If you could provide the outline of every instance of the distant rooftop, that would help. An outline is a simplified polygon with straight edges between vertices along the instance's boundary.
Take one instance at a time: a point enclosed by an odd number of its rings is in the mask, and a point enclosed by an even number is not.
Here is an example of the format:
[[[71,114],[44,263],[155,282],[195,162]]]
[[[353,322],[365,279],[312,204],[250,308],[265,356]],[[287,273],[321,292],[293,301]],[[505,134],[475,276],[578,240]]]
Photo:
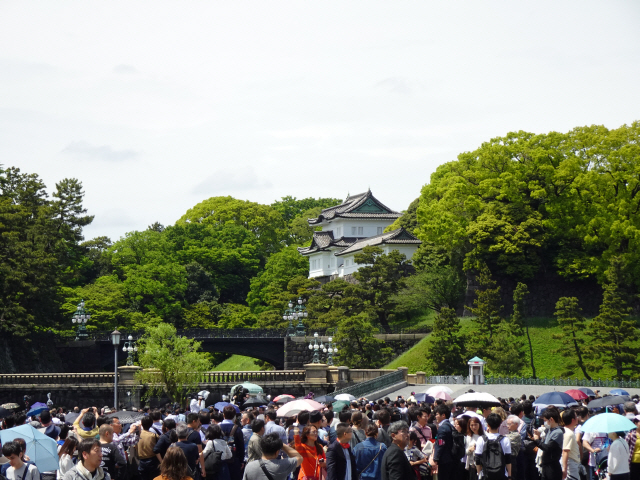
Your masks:
[[[346,199],[342,204],[323,209],[317,218],[312,218],[308,219],[309,225],[317,225],[325,221],[332,220],[336,218],[384,219],[394,220],[401,217],[401,213],[392,210],[375,198],[369,188],[369,191],[355,195],[348,195]]]
[[[332,231],[315,231],[310,247],[298,247],[299,254],[307,255],[324,250],[328,250],[332,247],[336,247],[340,249],[333,254],[336,256],[340,256],[358,251],[367,246],[371,246],[387,244],[409,244],[418,245],[422,242],[403,228],[400,228],[389,232],[374,236],[365,238],[349,237],[342,237],[338,239],[334,239]]]

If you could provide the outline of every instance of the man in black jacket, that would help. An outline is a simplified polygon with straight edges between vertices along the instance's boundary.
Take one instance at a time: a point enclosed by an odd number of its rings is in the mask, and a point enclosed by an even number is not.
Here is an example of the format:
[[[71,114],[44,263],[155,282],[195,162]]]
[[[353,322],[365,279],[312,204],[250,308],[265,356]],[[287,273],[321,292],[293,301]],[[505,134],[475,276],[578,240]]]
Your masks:
[[[437,438],[435,444],[434,455],[434,459],[431,465],[437,467],[438,480],[449,480],[453,478],[453,459],[452,455],[453,439],[452,433],[453,429],[452,425],[449,420],[450,414],[450,410],[448,406],[442,404],[436,406],[434,411],[437,424]]]
[[[410,480],[416,476],[414,471],[404,452],[404,450],[409,440],[409,427],[405,421],[398,421],[390,425],[387,432],[393,441],[387,449],[383,457],[381,467],[382,480]]]
[[[327,480],[344,480],[348,479],[357,480],[356,471],[356,461],[351,449],[349,443],[353,434],[352,429],[347,423],[339,423],[336,427],[337,441],[330,444],[326,453]],[[349,469],[350,475],[346,476]]]

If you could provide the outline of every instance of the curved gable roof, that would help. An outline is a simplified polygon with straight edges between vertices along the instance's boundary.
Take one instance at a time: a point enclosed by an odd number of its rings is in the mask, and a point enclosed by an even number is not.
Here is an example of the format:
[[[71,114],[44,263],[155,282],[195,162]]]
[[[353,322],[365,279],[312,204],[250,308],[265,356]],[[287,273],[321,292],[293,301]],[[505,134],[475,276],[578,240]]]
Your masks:
[[[383,204],[373,196],[370,190],[366,192],[351,196],[350,194],[342,204],[323,209],[318,217],[308,219],[309,225],[316,225],[325,221],[333,219],[337,217],[352,218],[390,219],[394,220],[400,217],[401,214],[392,210]]]

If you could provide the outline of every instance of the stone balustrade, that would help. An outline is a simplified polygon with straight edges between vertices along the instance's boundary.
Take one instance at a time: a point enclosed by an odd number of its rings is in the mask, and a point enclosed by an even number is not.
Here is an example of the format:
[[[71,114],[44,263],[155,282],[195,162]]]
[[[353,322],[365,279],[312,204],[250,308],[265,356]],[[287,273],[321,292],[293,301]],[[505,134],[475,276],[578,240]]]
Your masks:
[[[107,384],[113,384],[114,377],[113,373],[37,373],[33,374],[0,374],[0,387],[4,386],[27,385],[84,385]]]
[[[384,377],[396,372],[400,381],[414,380],[417,375],[407,375],[407,370],[404,366],[396,370],[386,369],[352,369],[342,366],[329,366],[325,364],[306,364],[302,370],[243,371],[207,372],[203,374],[198,388],[209,390],[215,398],[220,398],[224,395],[228,395],[232,386],[245,382],[256,383],[262,387],[266,395],[271,394],[289,393],[298,396],[313,391],[316,395],[320,395],[343,389],[353,385],[366,384],[376,385],[385,383]],[[26,374],[0,374],[0,403],[19,401],[24,393],[40,399],[42,392],[52,392],[53,397],[65,404],[73,402],[74,406],[79,400],[107,404],[114,385],[114,373],[48,373]],[[118,368],[119,386],[119,398],[124,401],[125,397],[134,404],[139,405],[146,387],[136,377],[136,373],[142,369],[136,366],[123,366]],[[157,399],[161,404],[167,400]]]

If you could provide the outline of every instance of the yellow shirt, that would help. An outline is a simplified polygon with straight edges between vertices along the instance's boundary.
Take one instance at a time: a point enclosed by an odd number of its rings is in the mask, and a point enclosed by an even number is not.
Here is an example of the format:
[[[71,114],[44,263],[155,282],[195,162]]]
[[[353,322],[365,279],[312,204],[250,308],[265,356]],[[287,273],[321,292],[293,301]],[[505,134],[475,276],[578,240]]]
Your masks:
[[[632,459],[632,463],[640,463],[640,439],[640,435],[638,435],[639,438],[636,439],[635,447],[633,452]]]

